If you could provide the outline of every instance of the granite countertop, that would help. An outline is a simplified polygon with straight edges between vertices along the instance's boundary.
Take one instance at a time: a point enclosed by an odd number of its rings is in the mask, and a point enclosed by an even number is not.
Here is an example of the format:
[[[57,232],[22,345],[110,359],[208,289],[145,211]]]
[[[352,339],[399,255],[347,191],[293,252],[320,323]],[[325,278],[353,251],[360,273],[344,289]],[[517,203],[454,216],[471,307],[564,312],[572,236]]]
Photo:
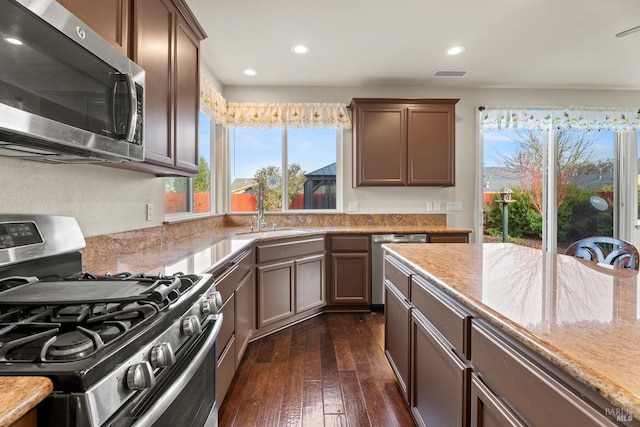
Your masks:
[[[542,251],[511,244],[494,243],[490,244],[434,244],[430,245],[408,244],[387,244],[384,249],[401,257],[419,273],[439,286],[447,293],[481,316],[603,396],[618,407],[631,413],[636,419],[640,418],[640,298],[639,276],[637,271],[614,268],[559,254],[543,254]]]
[[[96,274],[124,272],[156,274],[158,273],[171,274],[179,271],[185,273],[202,273],[210,271],[235,256],[256,241],[267,241],[279,239],[328,234],[372,234],[395,233],[469,233],[473,230],[437,225],[359,225],[324,227],[286,227],[278,228],[274,231],[268,228],[263,232],[249,232],[248,227],[218,227],[182,238],[160,240],[154,247],[140,251],[135,250],[118,252],[108,248],[102,249],[99,244],[93,244],[87,251],[83,250],[83,270]],[[143,232],[137,234],[142,236]]]
[[[43,377],[0,377],[0,426],[8,426],[15,422],[25,415],[52,392],[53,386],[50,379]]]

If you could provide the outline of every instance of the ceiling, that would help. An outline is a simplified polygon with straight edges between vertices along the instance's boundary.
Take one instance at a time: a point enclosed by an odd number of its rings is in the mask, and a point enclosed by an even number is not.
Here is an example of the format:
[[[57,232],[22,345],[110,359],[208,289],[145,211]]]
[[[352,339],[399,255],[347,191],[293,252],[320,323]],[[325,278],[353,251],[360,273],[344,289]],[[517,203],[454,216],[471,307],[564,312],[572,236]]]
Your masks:
[[[616,39],[615,34],[640,25],[640,0],[343,0],[216,0],[186,0],[209,37],[202,42],[202,61],[224,85],[354,86],[421,85],[428,86],[514,88],[640,89],[640,32]],[[466,77],[432,77],[435,70],[468,70]],[[311,51],[303,56],[292,53],[291,47],[299,42],[308,45]],[[463,45],[466,51],[456,56],[449,56],[444,52],[453,45]],[[257,75],[250,77],[242,73],[247,68],[256,69]]]

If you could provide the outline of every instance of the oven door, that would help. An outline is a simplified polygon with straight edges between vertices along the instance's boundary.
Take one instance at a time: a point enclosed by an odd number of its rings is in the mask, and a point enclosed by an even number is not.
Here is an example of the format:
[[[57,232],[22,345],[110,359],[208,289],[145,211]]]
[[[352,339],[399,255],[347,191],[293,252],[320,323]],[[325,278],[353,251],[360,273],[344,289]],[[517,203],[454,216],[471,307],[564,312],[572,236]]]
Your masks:
[[[167,426],[214,427],[218,425],[218,410],[215,398],[215,383],[217,360],[216,342],[223,320],[222,314],[218,314],[216,319],[206,323],[203,331],[191,345],[176,357],[177,361],[165,375],[161,376],[155,386],[139,400],[133,402],[106,425],[115,426],[124,426],[145,427],[149,426],[160,427]]]

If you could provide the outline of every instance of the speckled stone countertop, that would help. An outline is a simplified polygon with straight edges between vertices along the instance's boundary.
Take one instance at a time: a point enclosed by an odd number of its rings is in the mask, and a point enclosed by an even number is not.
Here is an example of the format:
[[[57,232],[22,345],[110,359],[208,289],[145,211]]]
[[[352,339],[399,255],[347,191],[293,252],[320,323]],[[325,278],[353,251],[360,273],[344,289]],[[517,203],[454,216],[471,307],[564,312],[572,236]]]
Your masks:
[[[8,426],[20,419],[52,392],[53,386],[50,379],[43,377],[0,377],[0,426]]]
[[[538,250],[510,244],[495,243],[491,244],[434,244],[430,245],[402,244],[389,244],[382,247],[401,257],[417,272],[438,285],[450,295],[592,389],[597,391],[616,406],[631,413],[635,419],[640,419],[640,295],[638,273],[632,270],[618,269],[558,254],[544,254]]]
[[[473,230],[447,226],[443,215],[358,215],[340,216],[332,215],[282,216],[270,215],[267,219],[268,225],[273,217],[278,224],[275,232],[268,229],[262,233],[249,233],[249,216],[231,219],[227,216],[214,217],[208,220],[188,222],[152,229],[147,229],[88,238],[86,247],[82,252],[83,270],[96,274],[127,272],[135,273],[142,272],[152,274],[171,274],[179,271],[185,273],[204,273],[232,258],[257,240],[264,241],[286,238],[329,234],[435,233],[469,233]]]

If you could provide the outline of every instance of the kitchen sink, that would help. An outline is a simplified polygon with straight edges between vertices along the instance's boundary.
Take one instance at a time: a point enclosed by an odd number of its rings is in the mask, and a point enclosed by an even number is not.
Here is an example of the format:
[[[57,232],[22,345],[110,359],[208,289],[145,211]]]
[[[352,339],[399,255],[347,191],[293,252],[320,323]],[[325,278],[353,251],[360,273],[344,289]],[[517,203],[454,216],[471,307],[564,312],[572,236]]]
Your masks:
[[[314,231],[309,229],[287,228],[276,228],[278,229],[273,229],[257,231],[250,231],[235,233],[234,236],[235,238],[244,239],[258,239],[276,237],[282,237],[303,234],[309,233]]]

